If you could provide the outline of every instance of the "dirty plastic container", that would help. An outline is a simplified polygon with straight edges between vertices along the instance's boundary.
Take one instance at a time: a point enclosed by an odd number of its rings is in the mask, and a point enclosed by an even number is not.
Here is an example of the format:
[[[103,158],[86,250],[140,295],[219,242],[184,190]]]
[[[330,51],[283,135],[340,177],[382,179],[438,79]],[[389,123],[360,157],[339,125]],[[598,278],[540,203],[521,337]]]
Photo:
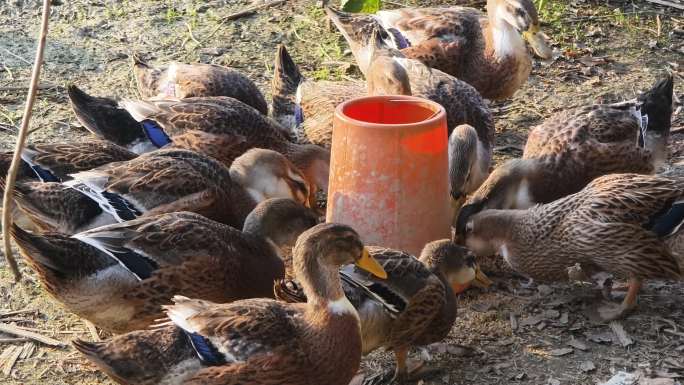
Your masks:
[[[448,181],[448,143],[445,111],[442,106],[429,100],[408,96],[372,96],[354,99],[341,104],[336,109],[334,118],[330,175],[326,218],[328,222],[345,223],[357,230],[366,244],[390,247],[406,251],[418,255],[427,242],[450,237],[451,212]]]

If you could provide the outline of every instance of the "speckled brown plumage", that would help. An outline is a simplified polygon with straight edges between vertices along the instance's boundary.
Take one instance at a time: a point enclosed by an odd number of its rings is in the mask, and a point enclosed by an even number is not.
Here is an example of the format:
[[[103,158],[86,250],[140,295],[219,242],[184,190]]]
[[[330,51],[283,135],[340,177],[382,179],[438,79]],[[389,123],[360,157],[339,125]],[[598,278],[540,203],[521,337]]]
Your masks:
[[[401,251],[379,247],[368,247],[369,253],[381,264],[388,275],[387,279],[378,279],[352,266],[347,266],[342,269],[344,291],[347,297],[359,312],[364,355],[380,347],[394,350],[397,354],[398,365],[402,366],[400,354],[415,346],[421,346],[440,341],[447,336],[456,318],[456,298],[452,288],[460,272],[469,268],[475,268],[474,261],[467,250],[458,246],[447,240],[441,240],[426,245],[419,259]],[[291,280],[277,281],[274,290],[278,299],[293,302],[302,301],[306,299],[297,283]]]
[[[157,98],[173,98],[180,99],[192,97],[202,97],[223,96],[232,97],[254,108],[264,115],[268,114],[268,106],[263,95],[256,85],[245,75],[231,68],[212,64],[203,64],[199,63],[187,64],[174,62],[158,67],[151,66],[136,55],[134,56],[133,71],[135,75],[139,92],[144,99]]]
[[[92,139],[81,142],[74,142],[47,144],[28,144],[22,154],[24,161],[17,180],[36,179],[36,175],[30,168],[27,161],[49,171],[60,180],[70,180],[69,174],[98,167],[108,163],[133,159],[137,155],[116,144],[106,141]],[[6,175],[12,153],[1,153],[0,158],[0,175]]]
[[[257,204],[243,188],[232,181],[228,169],[213,159],[192,151],[169,149],[162,149],[125,162],[112,163],[96,169],[72,175],[75,179],[69,184],[77,188],[81,185],[119,195],[127,200],[141,213],[156,214],[177,211],[193,211],[225,224],[241,228],[245,217]]]
[[[504,257],[515,270],[540,281],[564,281],[568,279],[567,268],[578,264],[588,272],[607,271],[623,277],[676,279],[681,277],[682,272],[678,264],[678,258],[667,246],[652,230],[655,223],[661,220],[674,203],[684,197],[684,179],[635,174],[614,174],[597,178],[581,191],[548,204],[539,205],[527,210],[487,210],[473,216],[467,225],[466,242],[474,251],[479,252],[488,249],[503,250]]]
[[[528,31],[531,43],[539,55],[548,58],[551,51],[538,35],[539,21],[535,6],[530,0],[516,1],[489,0],[487,4],[487,16],[477,9],[462,7],[436,8],[405,8],[381,11],[374,15],[349,14],[329,9],[328,14],[354,50],[365,38],[373,27],[380,25],[391,33],[388,40],[408,57],[419,60],[430,67],[442,70],[474,86],[483,97],[490,99],[504,99],[510,97],[527,79],[531,70],[531,60],[520,32]],[[360,56],[355,54],[358,61]]]
[[[172,329],[139,332],[116,338],[107,343],[84,343],[78,340],[74,345],[112,377],[125,384],[169,384],[172,378],[177,384],[288,384],[301,385],[318,384],[347,385],[358,369],[361,352],[361,343],[357,313],[352,308],[338,305],[338,301],[346,302],[336,272],[340,265],[356,261],[369,260],[356,233],[347,226],[332,224],[321,224],[301,235],[295,247],[297,276],[303,282],[308,299],[307,304],[288,304],[265,299],[250,299],[227,304],[219,304],[176,296],[173,304],[165,307],[171,323],[183,329],[193,342],[193,349],[199,359],[185,361],[183,370],[177,363],[187,356],[187,345],[164,360],[170,364],[164,368],[137,362],[136,358],[167,351],[152,348],[152,344],[165,337],[162,346],[177,345]]]
[[[488,148],[493,140],[494,130],[494,123],[492,115],[482,98],[474,88],[456,78],[438,70],[432,70],[418,61],[405,58],[397,51],[387,51],[389,55],[393,55],[408,77],[412,94],[432,100],[445,107],[447,115],[447,122],[449,134],[458,124],[469,124],[475,128],[484,146]],[[298,129],[306,140],[321,145],[329,145],[332,137],[332,120],[334,111],[331,107],[336,106],[341,99],[364,96],[370,92],[362,82],[316,82],[308,80],[302,80],[297,87],[291,87],[292,82],[283,81],[276,84],[273,93],[279,97],[283,106],[299,104],[303,112],[304,123]],[[300,77],[283,71],[297,69],[292,65],[276,64],[276,72],[273,78],[296,78]],[[293,120],[287,117],[294,109],[283,107],[282,111],[274,109],[274,113],[283,121]],[[277,62],[291,62],[292,60],[282,45],[276,58]],[[284,100],[290,100],[290,104],[286,104]],[[281,87],[285,84],[290,86]],[[311,116],[312,122],[308,121]]]
[[[555,114],[530,131],[522,159],[510,160],[493,171],[479,189],[470,196],[459,214],[456,225],[458,231],[462,232],[468,217],[478,211],[485,209],[522,209],[530,207],[536,203],[547,203],[580,190],[596,177],[612,173],[653,173],[666,156],[670,117],[672,113],[672,77],[666,77],[639,98],[640,112],[636,110],[636,103],[627,103],[620,105],[593,105],[566,110]],[[640,143],[642,114],[649,117],[645,133],[646,142]]]
[[[279,246],[293,244],[299,234],[317,223],[316,215],[293,201],[282,199],[263,202],[260,209],[249,216],[243,232],[193,213],[181,212],[143,218],[103,227],[77,234],[71,238],[55,233],[32,235],[18,228],[14,228],[14,235],[24,256],[39,274],[43,283],[53,295],[71,311],[89,320],[103,329],[119,333],[145,328],[162,316],[161,306],[171,303],[173,295],[181,294],[222,303],[246,298],[272,297],[273,281],[283,277],[284,272]]]

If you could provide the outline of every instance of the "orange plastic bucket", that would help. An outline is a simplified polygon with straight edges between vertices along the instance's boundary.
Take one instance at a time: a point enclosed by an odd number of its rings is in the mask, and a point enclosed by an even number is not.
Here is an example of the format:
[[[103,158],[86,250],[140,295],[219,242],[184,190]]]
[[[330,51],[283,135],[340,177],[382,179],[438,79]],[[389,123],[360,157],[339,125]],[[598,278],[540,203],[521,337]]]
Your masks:
[[[426,243],[438,239],[448,238],[450,234],[451,207],[449,202],[447,138],[446,115],[442,106],[429,100],[410,96],[372,96],[354,99],[341,104],[336,108],[333,126],[331,164],[326,221],[347,224],[356,229],[367,244],[395,248],[418,255]]]

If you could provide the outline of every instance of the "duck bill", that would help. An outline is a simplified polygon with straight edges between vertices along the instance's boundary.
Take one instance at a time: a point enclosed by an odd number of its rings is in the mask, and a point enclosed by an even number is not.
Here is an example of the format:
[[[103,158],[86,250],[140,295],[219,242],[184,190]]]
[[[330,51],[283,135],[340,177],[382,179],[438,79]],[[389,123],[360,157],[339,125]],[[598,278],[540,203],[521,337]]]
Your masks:
[[[493,283],[481,270],[478,265],[475,270],[475,277],[473,281],[472,282],[473,286],[480,288],[486,288],[490,287]]]
[[[529,30],[522,33],[523,38],[527,41],[534,51],[536,55],[545,60],[551,59],[553,54],[552,50],[547,43],[544,34],[540,31],[538,26],[532,26]]]
[[[379,278],[383,279],[387,279],[387,274],[381,264],[369,254],[368,250],[364,246],[363,251],[361,258],[354,264],[364,270],[374,275]]]

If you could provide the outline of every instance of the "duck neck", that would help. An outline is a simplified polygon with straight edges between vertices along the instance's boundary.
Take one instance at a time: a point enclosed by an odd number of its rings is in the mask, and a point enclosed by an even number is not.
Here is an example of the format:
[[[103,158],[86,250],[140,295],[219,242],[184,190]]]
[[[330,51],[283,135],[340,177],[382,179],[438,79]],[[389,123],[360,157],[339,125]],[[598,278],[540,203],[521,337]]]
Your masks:
[[[321,321],[325,319],[329,316],[336,316],[351,315],[358,320],[358,314],[351,304],[345,296],[340,281],[338,269],[331,266],[320,264],[315,252],[310,252],[303,258],[294,258],[295,273],[302,286],[303,291],[307,299],[307,306],[308,310],[307,315],[313,321]]]
[[[488,21],[486,29],[484,30],[486,53],[495,57],[500,60],[512,57],[519,57],[526,56],[526,46],[519,32],[504,19],[504,11],[492,1],[489,1],[487,6],[488,14]]]

